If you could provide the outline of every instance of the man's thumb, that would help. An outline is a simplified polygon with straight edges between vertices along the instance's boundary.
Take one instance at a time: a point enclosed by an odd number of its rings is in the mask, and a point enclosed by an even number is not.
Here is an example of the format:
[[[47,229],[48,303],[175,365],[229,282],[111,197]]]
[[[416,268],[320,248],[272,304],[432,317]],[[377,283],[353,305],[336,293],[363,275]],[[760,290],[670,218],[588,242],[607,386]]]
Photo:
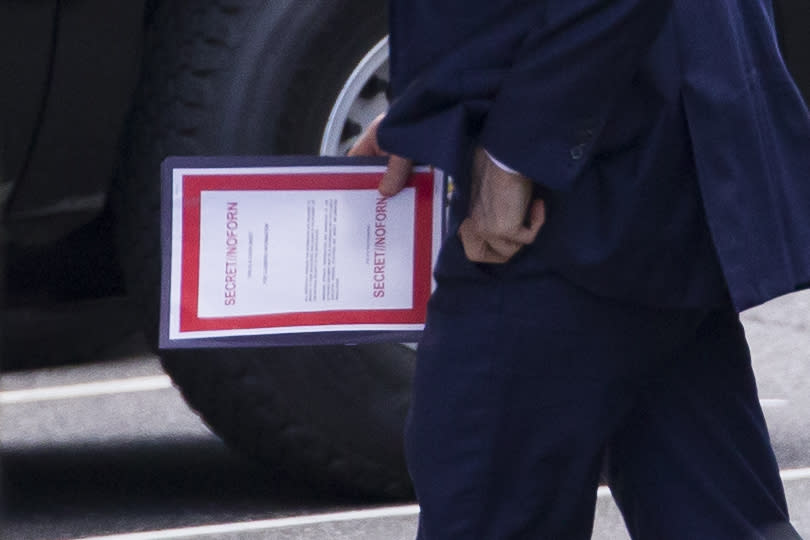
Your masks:
[[[391,196],[395,195],[404,188],[411,174],[413,164],[411,160],[399,156],[391,155],[389,158],[387,169],[378,187],[380,193],[385,196]]]

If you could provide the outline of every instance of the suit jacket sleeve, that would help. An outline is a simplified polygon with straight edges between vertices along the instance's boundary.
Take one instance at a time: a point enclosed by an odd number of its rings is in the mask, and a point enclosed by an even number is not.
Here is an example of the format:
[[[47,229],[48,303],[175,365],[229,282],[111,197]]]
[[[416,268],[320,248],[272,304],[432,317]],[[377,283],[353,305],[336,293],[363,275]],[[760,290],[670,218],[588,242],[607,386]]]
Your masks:
[[[473,146],[482,145],[509,166],[551,189],[569,189],[593,155],[594,145],[618,95],[629,83],[668,15],[672,0],[515,0],[498,2],[474,0],[391,0],[391,60],[394,101],[380,132],[381,145],[390,151],[442,167],[452,174],[464,174]]]

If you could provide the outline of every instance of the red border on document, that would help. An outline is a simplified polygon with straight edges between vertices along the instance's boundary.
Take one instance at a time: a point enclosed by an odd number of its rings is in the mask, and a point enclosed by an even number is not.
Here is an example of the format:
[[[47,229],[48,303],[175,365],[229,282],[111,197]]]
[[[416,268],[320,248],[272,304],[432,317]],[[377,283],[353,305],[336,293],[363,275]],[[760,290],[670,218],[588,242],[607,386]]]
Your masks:
[[[182,241],[180,318],[179,325],[181,332],[236,330],[313,326],[376,324],[421,324],[425,323],[427,302],[431,292],[432,249],[433,239],[434,172],[430,171],[414,173],[407,185],[416,189],[414,235],[413,307],[409,309],[377,309],[306,312],[230,317],[198,318],[200,250],[200,223],[201,191],[214,191],[376,189],[382,176],[381,172],[326,172],[320,173],[300,173],[183,175]]]

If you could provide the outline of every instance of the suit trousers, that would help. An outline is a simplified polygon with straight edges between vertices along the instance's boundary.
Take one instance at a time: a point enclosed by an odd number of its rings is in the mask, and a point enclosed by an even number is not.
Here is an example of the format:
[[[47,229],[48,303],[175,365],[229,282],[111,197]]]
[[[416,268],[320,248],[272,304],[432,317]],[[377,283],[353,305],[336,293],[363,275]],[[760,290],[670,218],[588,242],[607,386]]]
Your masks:
[[[419,540],[555,540],[591,538],[599,477],[606,478],[632,538],[648,540],[733,540],[761,538],[799,538],[789,523],[782,483],[759,402],[744,331],[732,306],[709,309],[680,309],[647,307],[599,297],[553,273],[525,279],[483,274],[479,279],[442,279],[430,301],[427,324],[419,349],[412,403],[406,427],[406,456],[420,506]]]

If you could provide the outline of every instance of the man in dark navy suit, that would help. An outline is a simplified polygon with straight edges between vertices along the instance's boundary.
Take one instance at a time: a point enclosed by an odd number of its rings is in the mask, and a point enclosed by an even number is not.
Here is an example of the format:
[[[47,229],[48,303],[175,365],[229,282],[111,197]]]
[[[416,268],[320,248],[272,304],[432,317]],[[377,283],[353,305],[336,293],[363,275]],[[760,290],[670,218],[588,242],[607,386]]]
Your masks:
[[[456,189],[451,206],[451,234],[443,246],[435,273],[437,281],[419,354],[406,438],[408,463],[421,507],[420,540],[585,539],[591,536],[597,484],[603,463],[607,462],[608,482],[633,538],[661,540],[795,538],[758,397],[739,311],[810,284],[810,115],[779,54],[770,0],[391,0],[392,106],[382,122],[375,122],[350,153],[391,156],[380,190],[393,197],[403,186],[412,160],[439,166],[454,176]]]

